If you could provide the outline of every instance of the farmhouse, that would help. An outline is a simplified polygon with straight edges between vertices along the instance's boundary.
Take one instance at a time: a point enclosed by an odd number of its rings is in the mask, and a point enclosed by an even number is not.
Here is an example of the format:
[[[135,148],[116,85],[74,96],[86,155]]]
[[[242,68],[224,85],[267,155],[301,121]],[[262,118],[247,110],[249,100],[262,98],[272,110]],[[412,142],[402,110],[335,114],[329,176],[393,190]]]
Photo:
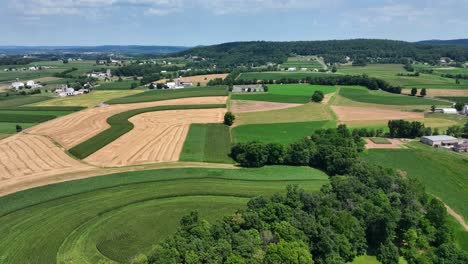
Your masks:
[[[17,82],[13,82],[11,86],[12,88],[16,90],[23,89],[25,86],[26,85],[22,82],[21,82],[15,81]]]
[[[455,144],[454,145],[453,150],[457,152],[468,152],[468,141],[462,141],[464,142],[459,142]]]
[[[243,92],[264,92],[264,88],[258,85],[236,85],[238,86],[233,86],[232,92],[242,93]]]
[[[295,71],[298,69],[295,67],[291,67],[286,70],[290,71]]]
[[[29,80],[28,82],[27,80],[26,87],[34,89],[42,87],[42,85],[33,81],[34,80]]]
[[[57,88],[55,91],[56,94],[58,94],[58,96],[63,97],[80,95],[90,92],[89,91],[88,89],[81,89],[77,91],[76,91],[72,88],[70,88],[65,85],[60,88]]]
[[[179,78],[174,81],[175,82],[170,82],[166,83],[166,86],[170,89],[180,89],[188,87],[193,86],[193,83],[187,82],[181,82]]]
[[[458,143],[458,139],[454,137],[446,135],[440,135],[436,136],[423,136],[420,141],[425,144],[435,147],[446,146],[453,146],[453,145]]]
[[[105,72],[107,73],[101,72],[94,72],[87,74],[87,77],[96,78],[103,78],[110,77],[108,78],[112,77],[112,75],[110,69],[109,69]]]

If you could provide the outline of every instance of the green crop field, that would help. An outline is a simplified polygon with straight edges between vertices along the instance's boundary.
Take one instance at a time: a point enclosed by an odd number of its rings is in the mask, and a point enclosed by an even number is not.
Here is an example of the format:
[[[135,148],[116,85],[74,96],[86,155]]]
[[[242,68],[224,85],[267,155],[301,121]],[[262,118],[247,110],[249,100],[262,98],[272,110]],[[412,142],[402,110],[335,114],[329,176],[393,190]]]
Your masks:
[[[322,121],[323,120],[334,120],[333,115],[330,110],[325,104],[315,103],[308,103],[300,106],[277,110],[254,112],[242,113],[236,114],[236,119],[235,123],[238,125],[249,124],[282,123],[295,122]]]
[[[36,103],[39,102],[51,99],[51,97],[45,96],[35,96],[37,95],[31,96],[21,96],[17,95],[19,96],[9,96],[5,97],[5,96],[0,97],[0,108],[13,107],[19,106]]]
[[[126,80],[124,81],[106,82],[101,84],[94,89],[99,90],[127,90],[131,89],[131,87],[132,83],[136,83],[139,87],[140,86],[140,82],[139,81],[131,80]]]
[[[231,99],[236,100],[244,100],[267,101],[273,102],[292,103],[296,103],[303,104],[309,102],[312,95],[316,90],[320,90],[326,94],[331,93],[336,91],[336,87],[331,86],[313,85],[305,84],[279,84],[275,85],[268,85],[268,92],[264,93],[231,93]]]
[[[2,137],[3,139],[4,135],[8,135],[16,133],[16,125],[20,125],[23,129],[25,129],[33,126],[37,124],[35,123],[29,123],[11,122],[0,122],[0,134],[2,135],[1,139]]]
[[[232,159],[230,159],[228,155],[231,148],[231,136],[229,127],[223,124],[192,124],[184,144],[180,157],[180,161],[194,161],[203,162],[226,163],[233,163]]]
[[[33,115],[25,113],[26,114],[20,113],[22,114],[14,113],[9,113],[14,111],[0,111],[0,122],[9,122],[30,123],[38,123],[47,121],[56,118],[56,116],[54,115],[41,115],[35,114]]]
[[[455,97],[443,96],[439,96],[439,98],[440,98],[452,101],[453,102],[461,102],[467,104],[468,104],[468,97]]]
[[[166,106],[159,106],[146,108],[136,109],[120,113],[112,116],[107,119],[107,122],[111,127],[89,139],[77,145],[69,150],[69,152],[78,158],[83,159],[115,140],[119,137],[133,129],[134,125],[128,119],[136,115],[148,112],[171,110],[192,109],[225,108],[225,105],[170,105]]]
[[[397,76],[398,73],[409,74],[403,67],[403,65],[397,64],[371,64],[365,67],[345,66],[341,66],[337,72],[345,74],[356,75],[366,74],[372,77],[383,79],[396,86],[400,86],[406,88],[428,88],[451,89],[463,89],[468,88],[468,81],[462,80],[460,84],[456,84],[454,79],[441,77],[440,74],[419,74],[421,75],[416,77],[404,76]]]
[[[323,69],[324,67],[317,59],[316,57],[312,56],[307,56],[303,57],[289,57],[286,63],[281,64],[280,67],[283,68],[289,68],[294,67],[299,69],[303,68],[312,69]]]
[[[409,176],[414,176],[424,183],[428,192],[440,198],[452,208],[462,215],[464,219],[468,219],[468,204],[465,202],[468,201],[468,161],[467,157],[456,153],[441,149],[436,149],[417,142],[410,143],[408,149],[381,149],[369,150],[369,154],[365,156],[367,160],[386,167],[396,168],[407,172]]]
[[[157,90],[149,91],[129,96],[113,99],[106,102],[112,104],[121,104],[132,103],[145,102],[166,100],[184,98],[195,97],[218,96],[228,96],[227,87],[223,86],[216,86],[212,87],[202,87],[179,89],[161,90]]]
[[[77,96],[73,96],[61,98],[56,98],[34,104],[34,106],[76,106],[89,107],[97,105],[103,102],[118,98],[137,94],[143,92],[140,90],[95,90],[88,94]]]
[[[409,96],[405,95],[393,94],[381,91],[373,91],[363,87],[351,86],[344,86],[340,88],[339,94],[344,97],[358,102],[377,104],[388,105],[448,105],[448,103],[441,101],[437,100],[418,97]]]
[[[391,144],[391,143],[387,138],[375,137],[371,137],[373,138],[369,138],[373,143],[378,144]]]
[[[51,185],[28,190],[0,198],[0,253],[0,263],[97,263],[102,260],[108,259],[127,262],[135,255],[149,251],[153,245],[176,231],[180,217],[193,210],[199,210],[202,218],[212,221],[244,207],[249,197],[260,195],[269,196],[278,192],[284,192],[287,185],[296,184],[308,191],[315,191],[328,182],[328,178],[323,172],[305,167],[286,167],[277,166],[258,169],[216,169],[186,168],[128,172]]]
[[[234,142],[239,143],[243,143],[253,141],[257,141],[267,143],[281,143],[283,144],[292,143],[311,135],[315,130],[329,126],[333,122],[327,121],[317,121],[313,122],[284,123],[264,124],[256,124],[237,126],[232,131]]]
[[[289,79],[304,79],[308,77],[315,77],[330,76],[330,74],[323,73],[307,72],[250,72],[246,73],[242,73],[238,78],[238,80],[280,80],[284,78]]]

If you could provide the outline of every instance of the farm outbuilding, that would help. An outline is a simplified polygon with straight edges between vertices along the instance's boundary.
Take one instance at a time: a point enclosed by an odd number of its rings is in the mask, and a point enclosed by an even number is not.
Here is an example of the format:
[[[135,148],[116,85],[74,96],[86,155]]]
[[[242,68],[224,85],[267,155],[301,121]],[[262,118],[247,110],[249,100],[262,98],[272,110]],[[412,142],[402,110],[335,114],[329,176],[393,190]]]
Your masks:
[[[436,147],[445,146],[451,146],[457,143],[458,143],[458,139],[454,137],[446,135],[439,135],[435,136],[423,136],[420,141],[425,144]]]
[[[453,150],[457,152],[468,152],[468,141],[463,141],[465,142],[461,142],[454,144]]]
[[[233,86],[232,92],[236,93],[249,92],[264,92],[264,88],[262,86],[258,85],[235,85],[237,86]]]
[[[456,114],[458,113],[456,109],[452,108],[442,108],[441,111],[443,114]]]

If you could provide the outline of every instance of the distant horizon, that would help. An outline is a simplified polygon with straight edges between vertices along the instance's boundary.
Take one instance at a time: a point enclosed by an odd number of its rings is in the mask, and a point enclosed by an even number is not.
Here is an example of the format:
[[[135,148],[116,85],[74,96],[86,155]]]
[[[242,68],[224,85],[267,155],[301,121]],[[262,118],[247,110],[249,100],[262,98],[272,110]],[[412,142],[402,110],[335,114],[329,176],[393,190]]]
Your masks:
[[[412,42],[433,39],[459,39],[464,37],[468,23],[465,12],[468,8],[468,1],[460,0],[435,1],[431,0],[359,0],[355,1],[335,0],[173,0],[89,0],[73,1],[51,0],[1,0],[0,5],[0,23],[4,26],[0,46],[83,46],[124,45],[131,43],[147,46],[161,45],[170,46],[192,46],[261,39],[268,41],[296,41],[306,39],[316,40],[370,38],[383,39],[394,39]]]

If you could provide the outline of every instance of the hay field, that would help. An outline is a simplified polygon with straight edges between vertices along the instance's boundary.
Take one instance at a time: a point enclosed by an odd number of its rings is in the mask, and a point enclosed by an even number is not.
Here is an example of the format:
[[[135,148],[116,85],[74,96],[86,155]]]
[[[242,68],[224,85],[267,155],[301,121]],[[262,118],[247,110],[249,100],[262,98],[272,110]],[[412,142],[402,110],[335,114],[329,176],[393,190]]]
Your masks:
[[[8,184],[23,180],[25,177],[30,178],[36,178],[46,176],[55,175],[91,169],[92,168],[70,157],[59,147],[46,137],[37,135],[18,134],[4,139],[0,141],[0,181],[2,185],[8,183]]]
[[[206,84],[208,81],[219,78],[223,79],[227,77],[228,74],[227,73],[225,74],[216,74],[198,75],[194,76],[182,77],[181,80],[183,82],[190,82],[195,84],[199,83],[198,82],[202,84]],[[165,83],[169,81],[169,79],[161,79],[163,80],[159,80],[155,83]]]
[[[336,106],[332,106],[333,111],[337,114],[338,120],[342,122],[347,121],[360,121],[367,120],[365,121],[383,120],[406,119],[420,119],[424,118],[424,114],[415,112],[406,112],[400,111],[375,108],[347,107],[349,106]]]
[[[255,112],[264,111],[277,110],[300,106],[302,104],[284,103],[279,103],[262,101],[240,100],[233,100],[231,101],[230,110],[234,113],[238,113]]]
[[[143,92],[142,90],[108,90],[102,91],[96,90],[98,91],[92,91],[91,93],[77,96],[66,97],[62,98],[56,98],[34,104],[36,106],[78,106],[89,107],[97,105],[100,103],[113,99],[121,97],[128,96]]]
[[[180,105],[203,104],[221,104],[226,102],[227,97],[221,96],[217,97],[197,97],[153,102],[129,104],[115,105],[91,108],[43,123],[26,131],[31,134],[45,135],[52,138],[68,149],[94,136],[110,127],[106,121],[109,117],[119,113],[134,109],[166,105]]]
[[[128,120],[135,125],[134,129],[119,138],[86,158],[85,161],[98,166],[122,166],[161,162],[178,161],[180,154],[191,123],[221,123],[226,110],[224,109],[198,109],[196,110],[177,110],[150,112],[138,115]]]

